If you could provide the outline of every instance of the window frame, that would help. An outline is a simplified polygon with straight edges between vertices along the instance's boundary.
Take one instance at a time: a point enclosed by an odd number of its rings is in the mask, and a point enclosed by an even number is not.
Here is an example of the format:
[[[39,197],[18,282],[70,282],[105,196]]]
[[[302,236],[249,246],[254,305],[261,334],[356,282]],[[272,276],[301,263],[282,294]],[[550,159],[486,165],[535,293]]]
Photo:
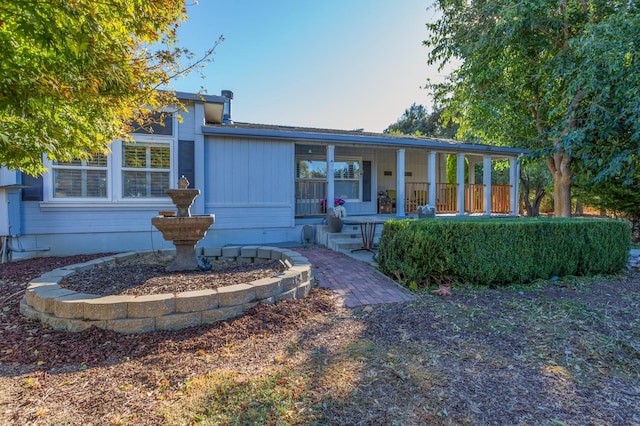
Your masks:
[[[102,202],[110,200],[112,195],[112,188],[110,176],[112,163],[111,154],[106,154],[106,166],[91,166],[84,164],[78,165],[62,164],[56,164],[56,162],[48,160],[45,161],[45,166],[50,170],[49,174],[50,176],[47,196],[48,200],[58,202],[64,202],[95,201]],[[102,170],[106,171],[106,195],[103,197],[57,197],[56,194],[55,170],[74,170],[79,171]]]
[[[117,201],[132,202],[154,201],[167,200],[169,196],[153,197],[126,197],[124,189],[124,173],[127,171],[141,171],[152,172],[155,170],[149,167],[141,168],[129,168],[124,166],[124,149],[128,142],[120,141],[119,146],[118,155],[117,166],[114,170],[114,188],[118,188],[117,193]],[[176,143],[174,143],[174,137],[161,136],[157,135],[146,135],[134,134],[134,145],[143,146],[147,147],[152,146],[160,146],[167,145],[169,148],[169,158],[170,164],[169,169],[157,169],[157,171],[164,171],[169,173],[169,188],[172,188],[172,182],[177,181],[176,173],[177,167],[175,163],[177,160]],[[115,157],[116,153],[114,151],[111,155]]]
[[[362,202],[363,196],[362,192],[363,190],[363,173],[362,171],[363,161],[362,157],[352,156],[336,156],[334,159],[334,164],[340,162],[345,162],[349,161],[358,163],[360,167],[360,171],[358,180],[358,198],[342,198],[347,202]],[[327,158],[323,156],[296,156],[295,175],[296,181],[317,180],[321,180],[323,179],[328,182],[328,176],[321,178],[302,178],[298,177],[299,163],[302,161],[320,161],[324,162],[326,168]],[[334,168],[334,190],[335,188],[335,182],[340,181],[356,181],[356,179],[340,179],[335,177],[335,166]],[[339,194],[335,194],[336,197],[339,197]]]

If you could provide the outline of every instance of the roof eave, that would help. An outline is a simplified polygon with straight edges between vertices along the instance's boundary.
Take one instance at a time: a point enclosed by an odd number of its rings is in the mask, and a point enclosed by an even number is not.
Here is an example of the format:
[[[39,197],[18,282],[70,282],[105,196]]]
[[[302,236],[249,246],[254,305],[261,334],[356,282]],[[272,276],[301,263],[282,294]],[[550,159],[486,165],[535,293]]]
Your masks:
[[[226,98],[222,96],[194,93],[176,91],[175,94],[176,98],[183,101],[187,101],[207,103],[212,103],[225,104]]]
[[[257,139],[263,139],[284,140],[296,142],[312,142],[339,143],[412,148],[430,148],[442,151],[486,153],[506,154],[511,156],[529,153],[531,150],[508,147],[466,143],[449,142],[442,140],[437,140],[410,138],[392,137],[352,134],[343,134],[312,132],[289,131],[265,129],[260,129],[225,126],[214,126],[204,125],[201,130],[205,136],[210,135],[234,137],[243,137]]]

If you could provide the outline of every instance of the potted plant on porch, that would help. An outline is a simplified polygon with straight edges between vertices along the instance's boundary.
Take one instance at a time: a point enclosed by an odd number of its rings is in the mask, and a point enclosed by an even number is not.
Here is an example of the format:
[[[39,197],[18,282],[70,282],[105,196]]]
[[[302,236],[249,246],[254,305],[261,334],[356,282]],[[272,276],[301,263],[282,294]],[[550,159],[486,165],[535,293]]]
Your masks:
[[[343,225],[343,220],[347,215],[346,210],[344,206],[345,202],[342,198],[335,198],[334,203],[334,207],[331,211],[327,219],[327,222],[330,232],[341,232]],[[326,199],[321,201],[326,205]]]

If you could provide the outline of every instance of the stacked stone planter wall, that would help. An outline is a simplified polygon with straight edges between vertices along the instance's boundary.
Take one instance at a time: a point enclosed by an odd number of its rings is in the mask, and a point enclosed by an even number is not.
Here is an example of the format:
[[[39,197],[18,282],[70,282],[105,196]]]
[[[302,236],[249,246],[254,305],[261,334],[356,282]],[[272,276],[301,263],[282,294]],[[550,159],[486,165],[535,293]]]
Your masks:
[[[303,298],[308,294],[311,284],[311,266],[307,259],[294,251],[273,247],[250,246],[200,248],[198,254],[214,260],[225,260],[243,263],[266,262],[273,260],[281,260],[290,266],[287,270],[273,277],[214,289],[178,293],[141,296],[118,295],[106,296],[80,293],[60,287],[59,283],[65,277],[101,264],[118,263],[141,254],[141,252],[119,254],[79,264],[71,265],[48,272],[30,282],[20,305],[20,310],[23,315],[47,324],[56,329],[77,332],[93,326],[128,334],[148,332],[158,330],[173,330],[215,322],[238,316],[260,303],[272,304],[283,300]]]

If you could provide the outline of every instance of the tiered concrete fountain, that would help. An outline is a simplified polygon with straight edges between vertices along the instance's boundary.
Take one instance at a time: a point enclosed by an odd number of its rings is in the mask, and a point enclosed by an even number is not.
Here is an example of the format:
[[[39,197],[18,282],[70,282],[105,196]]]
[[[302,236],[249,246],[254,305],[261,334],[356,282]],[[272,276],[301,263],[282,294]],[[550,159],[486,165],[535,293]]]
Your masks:
[[[188,189],[189,182],[183,175],[178,182],[178,189],[166,189],[166,193],[172,200],[177,209],[177,216],[158,216],[152,218],[152,223],[162,234],[165,240],[172,241],[176,248],[176,256],[172,263],[167,267],[167,271],[174,271],[197,270],[198,266],[195,253],[195,247],[198,242],[205,237],[206,233],[215,220],[215,215],[191,215],[190,208],[194,200],[200,193],[200,189]]]

